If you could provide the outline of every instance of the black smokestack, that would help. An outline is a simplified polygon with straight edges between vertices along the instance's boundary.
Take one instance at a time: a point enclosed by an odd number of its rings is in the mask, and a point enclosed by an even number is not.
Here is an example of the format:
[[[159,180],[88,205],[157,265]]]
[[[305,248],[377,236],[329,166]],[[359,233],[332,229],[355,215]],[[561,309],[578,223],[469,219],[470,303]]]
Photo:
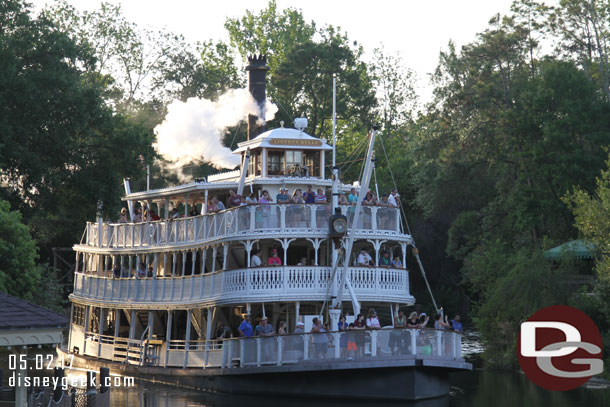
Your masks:
[[[256,101],[262,111],[266,97],[266,73],[269,69],[266,63],[266,56],[262,55],[254,55],[247,58],[249,63],[245,70],[248,71],[248,85],[249,91]],[[253,139],[264,131],[264,126],[259,126],[257,123],[258,117],[254,115],[248,115],[248,140]]]

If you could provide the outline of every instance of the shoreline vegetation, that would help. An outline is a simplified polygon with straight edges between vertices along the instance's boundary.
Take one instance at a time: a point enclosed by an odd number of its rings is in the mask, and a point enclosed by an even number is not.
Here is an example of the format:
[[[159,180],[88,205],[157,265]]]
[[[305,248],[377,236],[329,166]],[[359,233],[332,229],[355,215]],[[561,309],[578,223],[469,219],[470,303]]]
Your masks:
[[[268,127],[273,128],[302,114],[309,119],[308,133],[316,137],[331,138],[332,74],[339,77],[337,159],[343,181],[351,182],[359,177],[361,162],[353,159],[361,153],[367,127],[376,122],[382,129],[375,172],[379,190],[398,189],[438,304],[473,323],[486,347],[485,359],[490,366],[514,369],[517,365],[515,346],[520,323],[540,308],[555,304],[573,305],[588,314],[600,328],[604,341],[605,379],[610,378],[610,61],[610,10],[603,1],[563,0],[549,4],[528,0],[516,0],[509,14],[490,16],[488,27],[459,49],[449,40],[430,79],[435,92],[432,100],[423,106],[416,97],[416,81],[404,58],[376,49],[372,60],[365,60],[363,48],[341,29],[308,22],[299,8],[280,9],[273,0],[259,13],[244,11],[241,17],[226,19],[229,42],[202,39],[196,44],[189,43],[178,33],[139,27],[125,18],[120,6],[104,3],[97,9],[84,12],[61,0],[36,13],[22,0],[0,0],[0,107],[0,169],[0,290],[52,308],[65,308],[71,287],[70,252],[61,252],[79,240],[85,223],[95,218],[99,201],[103,219],[117,220],[121,209],[122,179],[130,176],[133,190],[145,189],[147,164],[155,189],[219,172],[205,157],[181,166],[166,161],[155,148],[155,127],[163,121],[170,102],[195,97],[217,101],[226,91],[245,87],[245,77],[239,62],[255,51],[267,55],[269,67],[268,99],[280,108]],[[578,238],[594,245],[593,259],[563,258],[552,260],[544,258],[545,250]],[[415,272],[409,274],[419,310],[433,310],[422,277]],[[221,143],[231,149],[246,138],[244,125],[227,128]],[[406,261],[409,270],[418,270],[410,252]]]

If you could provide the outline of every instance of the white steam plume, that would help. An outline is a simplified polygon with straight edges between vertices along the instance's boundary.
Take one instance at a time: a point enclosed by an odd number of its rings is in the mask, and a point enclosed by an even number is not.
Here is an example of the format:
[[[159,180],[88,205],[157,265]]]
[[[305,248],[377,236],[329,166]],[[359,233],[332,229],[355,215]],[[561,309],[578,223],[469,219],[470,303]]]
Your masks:
[[[247,89],[234,89],[225,93],[215,102],[206,99],[190,98],[185,102],[176,100],[168,106],[168,112],[163,122],[154,128],[157,139],[154,147],[165,159],[175,163],[169,167],[175,169],[193,161],[205,160],[218,168],[234,168],[240,164],[240,158],[222,144],[222,133],[228,127],[237,125],[240,121],[246,119],[248,114],[256,115],[260,118],[258,122],[261,126],[267,121],[272,120],[278,110],[276,106],[267,101],[261,110]]]

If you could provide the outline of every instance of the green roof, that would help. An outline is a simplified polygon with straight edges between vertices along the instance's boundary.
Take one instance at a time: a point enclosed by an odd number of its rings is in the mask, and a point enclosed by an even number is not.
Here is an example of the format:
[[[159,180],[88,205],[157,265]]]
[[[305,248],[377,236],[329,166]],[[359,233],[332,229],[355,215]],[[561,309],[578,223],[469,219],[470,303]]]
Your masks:
[[[595,256],[595,246],[591,243],[580,240],[573,240],[571,241],[545,251],[544,257],[548,259],[574,258],[581,259],[593,259]]]

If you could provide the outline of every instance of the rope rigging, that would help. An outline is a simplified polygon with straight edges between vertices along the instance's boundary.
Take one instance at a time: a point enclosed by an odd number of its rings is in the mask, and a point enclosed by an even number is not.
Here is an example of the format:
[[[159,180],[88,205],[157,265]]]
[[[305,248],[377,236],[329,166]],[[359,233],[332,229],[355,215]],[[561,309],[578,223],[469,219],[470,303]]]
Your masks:
[[[423,265],[419,256],[419,252],[415,244],[409,225],[403,205],[399,205],[402,217],[404,219],[407,229],[408,233],[411,237],[413,250],[412,251],[417,261],[421,273],[426,285],[436,311],[438,314],[439,310],[429,283]],[[383,141],[382,136],[379,134],[379,138],[386,161],[388,165],[388,169],[391,177],[394,189],[397,189],[397,184],[391,168],[391,164],[388,157]]]

